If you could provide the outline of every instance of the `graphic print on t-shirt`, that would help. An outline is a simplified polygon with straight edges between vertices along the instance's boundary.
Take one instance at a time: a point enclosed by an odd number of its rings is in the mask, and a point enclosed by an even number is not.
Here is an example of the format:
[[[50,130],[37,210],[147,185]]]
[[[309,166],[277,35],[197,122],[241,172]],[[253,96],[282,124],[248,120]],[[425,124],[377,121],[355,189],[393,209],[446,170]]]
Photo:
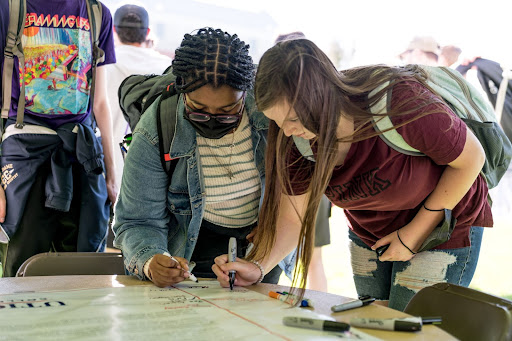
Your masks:
[[[51,115],[74,114],[86,114],[89,103],[90,83],[92,75],[91,60],[91,44],[88,19],[75,16],[56,15],[52,16],[32,13],[27,13],[22,40],[25,59],[25,66],[20,65],[20,82],[24,82],[25,86],[26,108],[34,113]]]
[[[350,181],[342,185],[332,185],[327,188],[325,193],[328,198],[333,202],[341,204],[367,198],[376,196],[388,188],[392,183],[388,180],[379,178],[376,174],[380,168],[375,168],[371,170],[355,177]]]

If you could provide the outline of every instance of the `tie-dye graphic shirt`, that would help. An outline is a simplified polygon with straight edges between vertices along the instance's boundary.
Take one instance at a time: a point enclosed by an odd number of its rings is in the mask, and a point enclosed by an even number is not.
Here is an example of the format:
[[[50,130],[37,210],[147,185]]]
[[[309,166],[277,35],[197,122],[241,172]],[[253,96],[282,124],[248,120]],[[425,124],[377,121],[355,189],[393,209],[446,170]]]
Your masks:
[[[22,40],[25,59],[24,64],[16,63],[13,75],[11,110],[8,116],[16,116],[17,104],[20,92],[20,84],[25,83],[25,113],[44,118],[50,126],[55,127],[67,122],[81,122],[86,119],[91,110],[90,95],[92,75],[92,50],[91,37],[92,31],[85,0],[66,1],[62,0],[28,0],[26,17]],[[112,18],[109,10],[103,5],[102,22],[99,41],[99,47],[105,51],[105,61],[99,65],[114,63],[115,59],[112,32]],[[9,11],[7,1],[0,3],[0,49],[4,50],[8,25]]]

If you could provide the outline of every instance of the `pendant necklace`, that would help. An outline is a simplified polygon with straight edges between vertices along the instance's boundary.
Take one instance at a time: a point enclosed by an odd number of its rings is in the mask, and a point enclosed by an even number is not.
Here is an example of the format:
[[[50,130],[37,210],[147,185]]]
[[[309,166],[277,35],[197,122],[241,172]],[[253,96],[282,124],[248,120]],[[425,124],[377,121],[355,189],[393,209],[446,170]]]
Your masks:
[[[217,154],[216,154],[211,146],[207,143],[206,144],[212,153],[218,164],[223,168],[224,168],[227,173],[227,175],[231,181],[233,179],[234,175],[231,169],[231,163],[233,152],[234,144],[234,140],[235,130],[233,130],[231,143],[229,146],[230,150],[229,154],[230,153],[227,166],[221,162],[218,158]],[[215,147],[216,150],[220,149],[220,147]]]

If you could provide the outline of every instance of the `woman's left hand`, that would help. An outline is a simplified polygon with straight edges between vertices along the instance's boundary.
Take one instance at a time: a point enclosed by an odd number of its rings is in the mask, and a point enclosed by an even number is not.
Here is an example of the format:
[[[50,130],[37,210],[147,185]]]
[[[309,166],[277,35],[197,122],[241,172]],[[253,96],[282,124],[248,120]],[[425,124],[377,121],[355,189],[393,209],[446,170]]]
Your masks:
[[[417,242],[412,239],[410,235],[406,232],[407,230],[400,229],[399,232],[395,231],[382,238],[375,243],[370,249],[375,250],[380,247],[389,244],[388,248],[379,258],[380,261],[407,261],[413,258],[415,254],[411,253],[400,241],[396,232],[400,233],[400,237],[404,244],[408,247],[413,251],[415,251],[415,247]]]
[[[238,286],[248,286],[253,284],[258,281],[261,275],[261,272],[258,266],[251,262],[237,257],[235,262],[228,262],[228,255],[224,254],[215,258],[215,263],[212,267],[213,272],[217,275],[217,279],[222,287],[229,287],[229,277],[228,275],[230,270],[235,270],[236,272],[234,284]]]

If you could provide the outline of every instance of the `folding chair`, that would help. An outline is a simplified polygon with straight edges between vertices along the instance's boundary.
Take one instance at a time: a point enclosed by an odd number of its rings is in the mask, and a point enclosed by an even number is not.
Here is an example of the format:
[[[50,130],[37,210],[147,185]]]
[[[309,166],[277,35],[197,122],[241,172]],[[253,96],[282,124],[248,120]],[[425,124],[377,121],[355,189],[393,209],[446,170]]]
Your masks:
[[[117,274],[122,275],[126,274],[122,255],[117,253],[76,252],[49,252],[34,255],[28,259],[21,265],[16,274],[16,277],[35,276],[70,275],[113,275]]]
[[[442,316],[442,324],[437,326],[451,334],[462,341],[473,341],[477,340],[496,341],[512,340],[512,301],[488,294],[472,289],[447,283],[439,283],[422,289],[414,295],[404,311],[412,316]]]

